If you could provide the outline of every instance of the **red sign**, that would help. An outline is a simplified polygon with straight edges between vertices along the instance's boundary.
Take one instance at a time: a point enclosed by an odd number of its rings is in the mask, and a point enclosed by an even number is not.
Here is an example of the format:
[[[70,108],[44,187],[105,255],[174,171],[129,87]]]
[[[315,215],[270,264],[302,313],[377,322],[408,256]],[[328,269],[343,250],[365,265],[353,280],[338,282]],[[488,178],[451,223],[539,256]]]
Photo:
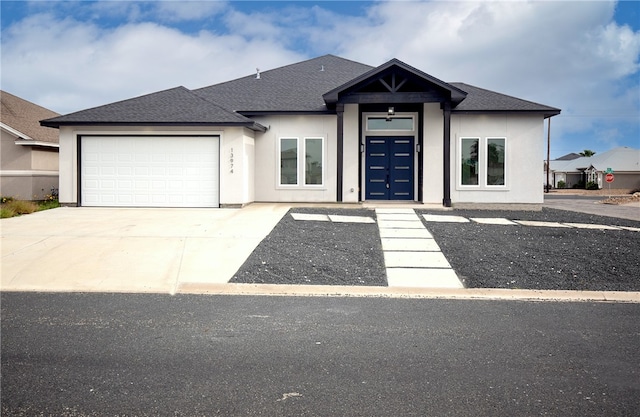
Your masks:
[[[611,183],[614,182],[614,174],[610,173],[607,173],[605,176],[605,180],[607,183]]]

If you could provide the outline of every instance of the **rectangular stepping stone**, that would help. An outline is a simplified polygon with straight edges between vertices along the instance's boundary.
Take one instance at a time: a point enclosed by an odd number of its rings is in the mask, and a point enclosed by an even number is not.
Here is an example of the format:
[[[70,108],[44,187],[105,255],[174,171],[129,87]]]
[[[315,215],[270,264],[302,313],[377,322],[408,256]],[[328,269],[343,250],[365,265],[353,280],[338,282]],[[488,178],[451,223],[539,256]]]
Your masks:
[[[390,228],[413,229],[422,229],[425,227],[420,220],[410,221],[383,220],[378,220],[378,226],[381,228]]]
[[[414,210],[413,209],[401,208],[376,208],[375,210],[377,214],[390,213],[415,214]]]
[[[619,227],[603,225],[593,224],[571,223],[562,223],[564,224],[573,227],[581,229],[607,230],[620,230],[620,228]]]
[[[424,214],[423,216],[426,221],[433,222],[446,222],[465,223],[470,221],[466,218],[461,216],[451,215],[442,215]]]
[[[434,239],[423,239],[415,238],[411,239],[395,238],[382,238],[381,241],[383,251],[440,251],[440,248]]]
[[[297,213],[291,213],[291,216],[295,219],[293,220],[314,221],[329,221],[329,217],[327,215],[321,214],[317,214]]]
[[[400,214],[396,213],[388,214],[384,214],[376,213],[377,220],[400,221],[414,221],[419,220],[418,216],[414,213],[408,214]]]
[[[407,268],[387,268],[387,281],[389,287],[408,287],[431,288],[464,288],[463,284],[461,283],[456,274],[452,269]]]
[[[518,225],[512,221],[502,218],[471,218],[472,221],[482,224],[501,225]]]
[[[425,229],[400,229],[380,228],[379,230],[381,238],[434,238],[429,231]]]
[[[542,227],[552,227],[565,228],[569,228],[571,227],[557,222],[532,221],[520,220],[513,220],[517,223],[521,225],[527,226]]]
[[[451,268],[451,266],[445,257],[441,252],[431,252],[383,251],[386,268],[402,267],[413,268]]]
[[[364,216],[355,216],[333,215],[328,215],[329,219],[333,222],[344,223],[374,223],[376,222],[373,218]]]

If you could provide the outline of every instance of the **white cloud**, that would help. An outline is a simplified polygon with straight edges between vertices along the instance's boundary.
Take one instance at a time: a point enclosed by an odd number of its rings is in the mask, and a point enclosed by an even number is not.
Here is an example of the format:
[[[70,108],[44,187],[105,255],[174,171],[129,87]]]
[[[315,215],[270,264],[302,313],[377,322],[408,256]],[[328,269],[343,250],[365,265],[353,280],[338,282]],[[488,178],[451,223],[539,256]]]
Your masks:
[[[227,6],[226,2],[220,1],[183,1],[168,0],[155,2],[155,15],[163,21],[171,22],[178,21],[196,21],[206,19],[216,15],[225,10]]]
[[[624,88],[634,91],[621,92],[619,85],[625,78],[638,73],[640,50],[640,33],[612,21],[615,2],[535,2],[437,2],[379,3],[370,9],[368,19],[346,18],[337,19],[327,28],[315,29],[327,33],[326,44],[346,57],[376,65],[395,57],[445,81],[460,81],[562,108],[564,113],[553,121],[555,135],[560,138],[564,133],[591,129],[601,120],[617,123],[637,124],[638,106],[638,83],[627,79]],[[604,137],[611,141],[611,129]]]
[[[204,30],[195,35],[188,35],[171,28],[152,23],[131,23],[112,29],[102,29],[91,23],[79,22],[72,19],[57,20],[48,14],[31,16],[3,33],[2,74],[2,88],[58,112],[65,113],[181,85],[192,89],[251,74],[258,65],[265,69],[284,65],[304,58],[300,55],[260,40],[251,42],[238,35],[216,35]]]
[[[352,16],[335,13],[328,3],[258,4],[249,13],[235,3],[215,2],[97,2],[71,14],[77,18],[59,17],[71,10],[68,3],[48,3],[40,8],[50,12],[33,15],[2,31],[2,84],[7,90],[57,111],[67,112],[180,85],[195,88],[251,74],[257,66],[265,70],[321,54],[331,53],[372,65],[378,65],[394,57],[445,81],[460,81],[562,108],[563,114],[553,120],[555,137],[567,132],[596,130],[598,123],[636,123],[640,104],[637,79],[640,51],[640,32],[613,22],[615,1],[583,2],[443,2],[375,2],[368,6],[365,15]],[[621,132],[605,126],[601,136],[613,141]],[[201,26],[189,26],[189,34],[182,31],[184,22],[200,22]],[[125,21],[114,25],[115,17]]]
[[[96,2],[81,6],[76,5],[76,13],[86,13],[94,19],[99,19],[105,16],[123,18],[130,22],[147,21],[151,20],[171,23],[189,21],[201,21],[215,16],[226,10],[228,6],[227,1],[190,1],[160,0],[141,2],[126,0],[100,0]],[[48,6],[60,10],[60,2],[53,2]]]

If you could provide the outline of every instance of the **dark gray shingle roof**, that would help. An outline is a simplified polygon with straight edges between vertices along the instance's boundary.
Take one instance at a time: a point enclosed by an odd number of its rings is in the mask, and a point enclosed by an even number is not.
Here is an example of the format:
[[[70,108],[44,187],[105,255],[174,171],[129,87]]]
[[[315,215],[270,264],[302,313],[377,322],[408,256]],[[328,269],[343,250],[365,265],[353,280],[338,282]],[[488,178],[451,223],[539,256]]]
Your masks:
[[[227,108],[246,114],[254,112],[322,112],[327,110],[322,96],[327,92],[373,69],[373,67],[332,55],[326,55],[317,58],[263,72],[258,79],[253,75],[195,90],[194,92],[212,101],[219,103]]]
[[[228,110],[197,95],[184,87],[178,87],[162,91],[65,115],[41,121],[42,126],[57,127],[72,124],[152,124],[213,125],[240,125],[251,126],[256,125],[253,121],[241,115]]]
[[[422,78],[427,82],[450,91],[457,97],[455,101],[464,98],[463,92],[468,95],[454,108],[454,112],[537,112],[549,117],[560,113],[559,109],[501,94],[462,83],[445,83],[399,61],[392,60],[376,68],[332,55],[326,55],[320,57],[262,72],[259,78],[255,74],[230,81],[194,90],[179,87],[42,121],[42,126],[55,127],[62,125],[112,124],[135,125],[240,125],[260,130],[264,128],[247,117],[256,114],[273,112],[292,113],[323,113],[328,111],[323,95],[362,80],[364,74],[377,74],[377,70],[392,65],[399,65]]]
[[[541,112],[545,114],[545,117],[556,115],[560,113],[560,109],[521,99],[496,92],[484,89],[463,83],[454,82],[449,83],[466,92],[468,97],[455,107],[454,112]]]

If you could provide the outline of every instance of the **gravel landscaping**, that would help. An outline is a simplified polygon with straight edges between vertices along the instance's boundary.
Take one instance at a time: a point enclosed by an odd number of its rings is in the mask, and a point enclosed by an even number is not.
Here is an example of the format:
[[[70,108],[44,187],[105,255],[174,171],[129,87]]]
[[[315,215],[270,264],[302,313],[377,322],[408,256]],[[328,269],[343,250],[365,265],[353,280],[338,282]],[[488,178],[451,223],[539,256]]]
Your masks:
[[[305,284],[314,285],[352,285],[387,286],[384,262],[378,229],[376,223],[366,224],[321,222],[317,221],[295,221],[289,213],[332,214],[354,216],[366,216],[375,219],[374,210],[353,209],[295,208],[286,214],[273,230],[258,246],[229,282],[240,283]]]
[[[445,223],[427,222],[423,220],[426,228],[431,232],[442,251],[467,288],[501,288],[640,291],[640,231],[609,230],[481,224],[473,222],[465,223]],[[387,286],[378,228],[376,224],[363,224],[308,221],[295,221],[288,213],[260,244],[234,276],[231,282],[252,283]],[[454,215],[468,217],[496,217],[508,219],[626,226],[640,228],[640,222],[545,208],[541,211],[505,211],[463,210],[443,211],[415,210],[419,214]],[[363,209],[294,208],[290,212],[375,217],[375,210]]]
[[[640,291],[640,231],[603,230],[545,227],[489,225],[472,222],[451,224],[445,223],[424,222],[464,285],[471,288],[509,288],[559,290],[589,290]],[[500,217],[512,220],[525,220],[626,226],[640,228],[640,222],[545,208],[538,212],[516,211],[490,211],[456,210],[448,213],[466,217]],[[420,213],[444,214],[440,211],[420,211]]]

